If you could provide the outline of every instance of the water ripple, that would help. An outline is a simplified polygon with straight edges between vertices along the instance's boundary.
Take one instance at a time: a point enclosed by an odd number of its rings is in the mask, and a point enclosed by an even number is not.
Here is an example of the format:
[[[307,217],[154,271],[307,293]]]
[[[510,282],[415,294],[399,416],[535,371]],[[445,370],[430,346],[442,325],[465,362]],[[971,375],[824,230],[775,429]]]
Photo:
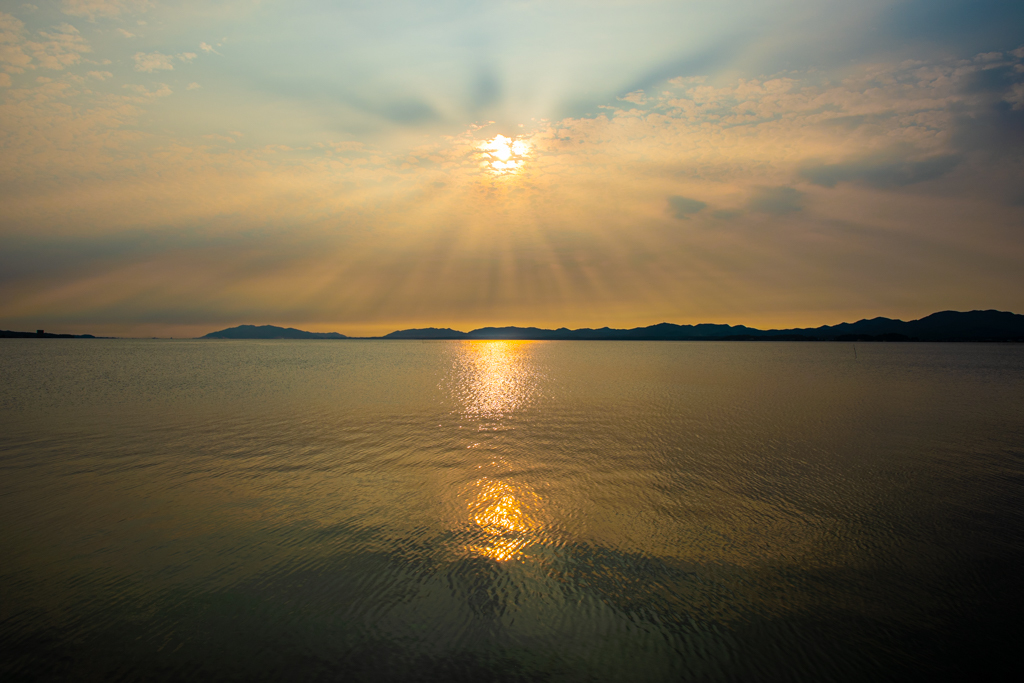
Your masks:
[[[927,680],[952,675],[995,678],[1012,667],[1023,600],[1016,575],[1024,557],[1024,512],[1018,502],[1024,474],[1024,352],[1019,346],[869,345],[854,363],[837,345],[489,342],[415,343],[174,343],[118,341],[45,347],[28,340],[2,340],[0,400],[0,675],[5,680],[101,679],[388,680]]]

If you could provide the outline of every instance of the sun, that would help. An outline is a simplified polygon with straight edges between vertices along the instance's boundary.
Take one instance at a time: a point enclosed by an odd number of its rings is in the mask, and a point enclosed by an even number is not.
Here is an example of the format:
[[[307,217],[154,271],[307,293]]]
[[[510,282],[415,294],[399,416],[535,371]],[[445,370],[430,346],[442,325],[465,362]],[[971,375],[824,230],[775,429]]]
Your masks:
[[[518,140],[499,134],[492,139],[481,142],[478,148],[481,152],[481,168],[487,172],[496,176],[510,175],[520,172],[530,152],[530,145],[524,140]]]

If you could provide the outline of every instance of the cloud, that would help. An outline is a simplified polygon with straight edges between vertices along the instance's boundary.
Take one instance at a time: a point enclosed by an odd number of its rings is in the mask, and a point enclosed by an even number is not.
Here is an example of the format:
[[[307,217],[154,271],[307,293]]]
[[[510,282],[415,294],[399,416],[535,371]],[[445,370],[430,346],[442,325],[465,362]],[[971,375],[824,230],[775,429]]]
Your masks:
[[[388,120],[397,123],[411,125],[439,120],[438,112],[428,103],[418,99],[409,98],[388,103],[378,108],[378,112]]]
[[[317,143],[316,146],[320,148],[330,148],[331,151],[344,153],[349,152],[360,152],[364,151],[366,147],[365,143],[356,141],[329,141],[325,143]]]
[[[974,69],[964,74],[960,90],[963,98],[974,106],[961,108],[957,116],[953,142],[965,155],[982,155],[992,158],[1011,158],[1017,155],[1024,142],[1024,65],[1016,62],[1024,57]]]
[[[1019,159],[1024,142],[1024,108],[1010,102],[1001,100],[968,115],[963,115],[957,118],[952,141],[964,154],[992,159]]]
[[[1019,110],[1024,109],[1024,83],[1017,83],[1012,85],[1004,100],[1012,105],[1012,110]]]
[[[188,85],[185,90],[191,90],[198,89],[202,87],[199,83],[195,82],[193,82],[188,84]]]
[[[174,93],[167,84],[161,83],[156,90],[150,90],[145,86],[137,84],[126,84],[121,87],[131,90],[137,93],[140,97],[139,102],[156,98],[165,97]]]
[[[200,48],[204,51],[210,53],[220,54],[214,47],[205,42],[200,42]]]
[[[647,101],[643,90],[637,90],[619,98],[620,101],[626,101],[638,105],[642,105]]]
[[[956,46],[965,50],[986,50],[996,47],[1003,49],[1009,44],[1014,44],[1020,37],[1020,27],[1024,21],[1024,7],[1018,2],[1003,0],[905,0],[901,2],[886,3],[882,6],[883,14],[875,19],[879,37],[886,37],[895,43],[912,44],[922,39],[935,45]]]
[[[25,52],[24,45],[26,41],[23,23],[12,15],[0,12],[0,55],[5,71],[12,73],[21,73],[27,68],[31,68],[32,57]]]
[[[36,37],[29,36],[25,30],[24,23],[10,15],[0,12],[0,62],[7,73],[23,73],[26,69],[44,68],[54,70],[62,70],[81,61],[83,53],[91,52],[91,47],[82,37],[77,29],[69,24],[63,23],[53,27],[47,31],[39,31]]]
[[[134,34],[122,28],[118,28],[117,31],[122,35],[127,38],[132,38],[136,37],[136,34]]]
[[[0,87],[10,87],[12,84],[11,76],[7,73],[0,73]]]
[[[81,36],[75,27],[66,23],[62,23],[48,32],[40,31],[39,35],[45,40],[41,42],[29,41],[27,44],[32,51],[33,56],[44,69],[61,70],[68,66],[78,63],[81,59],[81,53],[91,52],[91,48]]]
[[[988,94],[997,95],[1003,93],[1015,83],[1020,82],[1021,76],[1020,72],[1014,69],[1011,61],[1005,61],[998,64],[985,64],[964,72],[961,90],[965,95],[981,95]]]
[[[501,77],[495,69],[489,68],[483,68],[479,72],[471,87],[471,100],[475,108],[484,108],[495,104],[500,101],[503,88]]]
[[[958,154],[943,154],[916,161],[910,161],[894,158],[894,154],[882,154],[835,164],[827,164],[811,166],[801,169],[800,176],[813,184],[831,188],[842,182],[860,183],[872,187],[883,189],[898,188],[940,178],[957,166],[964,158]]]
[[[197,53],[188,52],[183,53],[179,53],[177,56],[180,60],[185,62],[189,62],[193,60],[197,57]]]
[[[758,187],[754,192],[747,205],[750,210],[779,215],[783,215],[804,210],[802,204],[804,193],[790,187]]]
[[[136,71],[151,73],[158,70],[173,70],[173,60],[172,56],[163,54],[158,52],[148,53],[137,52],[133,57]]]
[[[98,17],[110,18],[119,16],[122,14],[145,11],[156,4],[150,0],[62,0],[62,12],[72,16],[84,17],[94,22]]]
[[[675,217],[679,219],[687,219],[689,215],[697,213],[706,208],[707,204],[701,201],[680,196],[673,195],[667,198],[670,209]]]
[[[113,77],[112,73],[108,71],[89,71],[87,75],[97,80],[104,81],[109,79]]]

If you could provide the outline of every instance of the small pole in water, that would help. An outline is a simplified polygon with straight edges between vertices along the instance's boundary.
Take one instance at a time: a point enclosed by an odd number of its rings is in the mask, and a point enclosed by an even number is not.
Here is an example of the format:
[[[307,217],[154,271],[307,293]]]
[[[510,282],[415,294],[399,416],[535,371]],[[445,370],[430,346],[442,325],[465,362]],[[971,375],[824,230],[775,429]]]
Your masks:
[[[857,358],[857,353],[855,344],[852,344],[854,352],[855,358],[856,360]]]

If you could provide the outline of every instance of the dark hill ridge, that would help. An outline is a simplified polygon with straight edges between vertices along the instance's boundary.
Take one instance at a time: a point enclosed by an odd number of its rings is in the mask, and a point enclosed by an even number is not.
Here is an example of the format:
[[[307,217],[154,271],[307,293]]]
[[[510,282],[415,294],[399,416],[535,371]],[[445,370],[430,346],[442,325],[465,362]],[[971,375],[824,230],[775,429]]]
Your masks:
[[[684,340],[715,339],[738,335],[763,334],[758,330],[742,326],[734,326],[719,324],[677,325],[669,323],[660,323],[647,327],[628,329],[616,329],[605,327],[597,329],[584,328],[575,330],[564,328],[553,330],[511,327],[497,328],[489,327],[471,331],[463,338],[470,339],[534,339],[538,340],[553,339],[576,340]]]
[[[325,333],[308,332],[292,328],[285,328],[269,325],[256,326],[250,325],[243,325],[211,333],[200,338],[205,339],[346,339],[346,336],[335,332]]]
[[[835,325],[807,328],[762,330],[740,325],[713,324],[681,325],[666,323],[632,329],[588,328],[573,330],[562,328],[551,330],[529,327],[487,327],[466,332],[445,328],[423,328],[396,331],[380,338],[394,340],[406,339],[425,340],[456,339],[487,340],[667,340],[774,341],[1024,341],[1024,315],[992,310],[967,312],[943,311],[909,322],[880,317]],[[348,339],[339,333],[314,333],[281,327],[245,325],[208,334],[203,339]]]
[[[1024,315],[992,310],[967,312],[945,311],[932,314],[921,319],[907,322],[880,317],[856,322],[798,330],[790,330],[785,332],[812,335],[822,338],[838,338],[853,335],[871,335],[875,336],[902,335],[911,339],[929,341],[1024,340]]]
[[[486,327],[466,333],[448,329],[405,330],[392,333],[383,338],[390,339],[571,340],[706,340],[841,341],[1024,341],[1024,315],[990,310],[965,312],[948,311],[936,313],[921,319],[908,322],[880,317],[856,322],[810,328],[761,330],[740,325],[713,324],[681,325],[663,323],[634,329],[590,328],[571,330],[564,328],[552,330],[512,327]]]

